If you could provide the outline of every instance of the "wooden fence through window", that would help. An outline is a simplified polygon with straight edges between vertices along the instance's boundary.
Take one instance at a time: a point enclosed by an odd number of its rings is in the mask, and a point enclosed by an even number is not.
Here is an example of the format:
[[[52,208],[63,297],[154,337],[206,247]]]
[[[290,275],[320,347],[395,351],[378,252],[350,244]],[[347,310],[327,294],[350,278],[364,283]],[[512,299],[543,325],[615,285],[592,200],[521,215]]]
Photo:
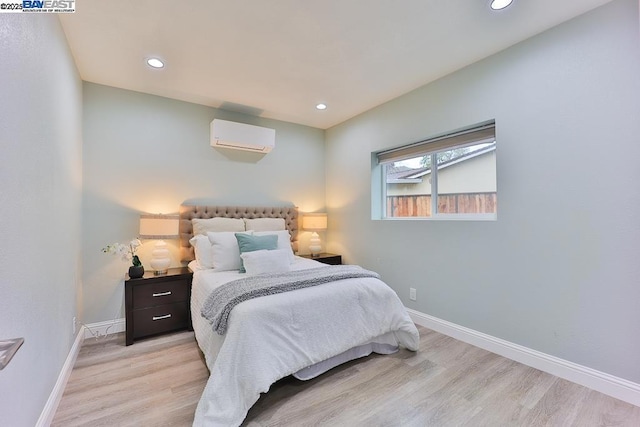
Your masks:
[[[438,213],[497,213],[497,195],[494,191],[490,193],[469,193],[447,194],[438,195]],[[431,195],[412,195],[410,196],[387,196],[387,217],[430,217]]]

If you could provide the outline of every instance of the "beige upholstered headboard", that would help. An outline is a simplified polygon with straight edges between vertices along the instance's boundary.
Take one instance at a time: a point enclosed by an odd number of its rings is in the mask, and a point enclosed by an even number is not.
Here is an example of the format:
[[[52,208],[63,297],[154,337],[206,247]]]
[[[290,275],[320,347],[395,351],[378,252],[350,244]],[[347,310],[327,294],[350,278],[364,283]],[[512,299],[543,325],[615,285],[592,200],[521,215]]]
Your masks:
[[[189,241],[193,236],[193,229],[191,220],[195,218],[207,219],[215,217],[236,218],[245,218],[249,219],[260,218],[284,218],[287,229],[291,235],[292,246],[295,253],[297,252],[298,228],[298,207],[251,207],[229,206],[208,206],[180,205],[180,222],[179,226],[180,238],[181,262],[189,262],[195,258],[193,247],[190,245]]]

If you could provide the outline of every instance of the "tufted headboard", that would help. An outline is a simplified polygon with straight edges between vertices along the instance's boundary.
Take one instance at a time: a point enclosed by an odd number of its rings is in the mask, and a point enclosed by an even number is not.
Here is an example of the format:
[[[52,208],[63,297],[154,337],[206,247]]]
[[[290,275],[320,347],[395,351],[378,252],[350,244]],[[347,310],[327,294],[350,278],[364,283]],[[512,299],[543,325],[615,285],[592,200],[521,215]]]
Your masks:
[[[210,206],[180,205],[180,220],[179,226],[181,262],[189,262],[195,258],[193,247],[190,245],[189,241],[193,236],[193,229],[191,220],[195,218],[207,219],[215,217],[236,218],[245,218],[249,219],[260,218],[284,218],[287,229],[291,235],[293,251],[297,253],[298,227],[298,207],[251,207],[229,206]]]

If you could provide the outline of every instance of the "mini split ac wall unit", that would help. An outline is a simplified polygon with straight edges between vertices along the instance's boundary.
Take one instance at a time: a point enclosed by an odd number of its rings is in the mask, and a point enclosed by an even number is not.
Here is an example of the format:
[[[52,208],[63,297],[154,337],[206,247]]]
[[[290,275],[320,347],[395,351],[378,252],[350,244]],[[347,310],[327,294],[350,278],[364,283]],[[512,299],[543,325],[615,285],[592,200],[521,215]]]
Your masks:
[[[212,147],[216,147],[248,151],[263,153],[268,153],[275,147],[275,130],[273,129],[218,119],[214,119],[211,123],[210,128],[210,143]]]

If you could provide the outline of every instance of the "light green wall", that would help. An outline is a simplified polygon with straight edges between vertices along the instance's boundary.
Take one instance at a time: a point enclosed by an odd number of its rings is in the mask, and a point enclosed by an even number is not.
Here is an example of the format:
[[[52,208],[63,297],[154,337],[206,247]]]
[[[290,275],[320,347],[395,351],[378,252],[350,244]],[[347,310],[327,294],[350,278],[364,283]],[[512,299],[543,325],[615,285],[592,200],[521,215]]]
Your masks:
[[[635,382],[640,382],[640,337],[636,331],[640,321],[640,261],[640,194],[638,190],[640,149],[640,51],[637,1],[617,0],[466,68],[369,111],[327,131],[327,206],[330,214],[329,251],[343,254],[346,261],[378,270],[409,308]],[[495,118],[497,139],[498,221],[485,222],[459,221],[371,221],[371,153]],[[409,301],[409,287],[417,288],[417,302]]]
[[[90,83],[84,83],[84,149],[83,154],[84,176],[82,218],[84,323],[93,323],[124,317],[123,300],[123,278],[129,264],[100,251],[102,247],[112,242],[127,242],[138,234],[139,212],[164,213],[177,212],[181,203],[188,200],[199,200],[223,205],[268,206],[292,204],[308,212],[323,210],[325,200],[324,131],[300,125],[259,118],[169,99]],[[209,147],[210,123],[214,118],[242,122],[276,129],[276,145],[272,152],[267,155]],[[141,261],[148,267],[153,241],[147,241],[141,251]],[[179,265],[178,241],[169,241],[174,266]],[[301,233],[302,244],[309,233]]]
[[[0,247],[0,340],[24,336],[25,341],[8,366],[0,372],[0,425],[16,427],[31,427],[35,425],[49,397],[74,340],[72,318],[77,315],[80,280],[80,239],[82,171],[81,167],[82,143],[82,85],[60,24],[55,15],[13,14],[0,14],[0,148],[0,233],[2,240]]]
[[[82,86],[58,21],[53,15],[31,16],[0,15],[0,76],[3,80],[0,101],[1,228],[0,339],[23,336],[27,340],[10,365],[0,373],[0,411],[2,422],[18,427],[34,425],[48,398],[73,341],[71,318],[79,314],[87,324],[123,316],[122,278],[127,265],[99,251],[106,244],[135,236],[139,211],[175,211],[180,202],[193,198],[228,204],[292,203],[307,211],[322,210],[326,201],[330,211],[330,250],[344,254],[345,260],[378,270],[409,307],[520,344],[640,383],[638,324],[640,229],[639,157],[640,75],[637,1],[619,0],[328,130],[324,131],[87,83]],[[497,222],[370,221],[370,152],[495,118],[497,124],[499,213]],[[278,131],[276,150],[263,158],[215,150],[208,146],[209,121],[215,117],[273,127]],[[409,286],[419,289],[416,304],[407,299]]]

